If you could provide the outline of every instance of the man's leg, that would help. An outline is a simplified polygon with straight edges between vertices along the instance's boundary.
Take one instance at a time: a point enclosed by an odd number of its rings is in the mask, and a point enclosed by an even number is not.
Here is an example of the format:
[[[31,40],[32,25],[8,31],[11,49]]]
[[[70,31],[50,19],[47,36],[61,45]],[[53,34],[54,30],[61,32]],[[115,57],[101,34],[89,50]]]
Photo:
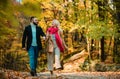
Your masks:
[[[28,51],[29,57],[29,62],[31,71],[31,75],[34,76],[35,68],[35,61],[34,63],[35,59],[35,55],[34,48],[32,45]]]
[[[35,73],[37,76],[36,72],[37,64],[38,60],[37,62],[38,54],[39,54],[38,47],[36,45],[34,48],[35,53],[34,57],[35,61],[34,60],[35,64]]]

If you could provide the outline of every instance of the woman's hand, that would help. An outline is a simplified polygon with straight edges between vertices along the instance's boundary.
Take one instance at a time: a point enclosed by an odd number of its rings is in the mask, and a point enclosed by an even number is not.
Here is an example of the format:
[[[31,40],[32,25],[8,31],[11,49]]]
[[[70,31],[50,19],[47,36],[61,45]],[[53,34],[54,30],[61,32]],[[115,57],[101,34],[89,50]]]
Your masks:
[[[65,43],[64,46],[64,47],[66,51],[68,51],[68,47]]]

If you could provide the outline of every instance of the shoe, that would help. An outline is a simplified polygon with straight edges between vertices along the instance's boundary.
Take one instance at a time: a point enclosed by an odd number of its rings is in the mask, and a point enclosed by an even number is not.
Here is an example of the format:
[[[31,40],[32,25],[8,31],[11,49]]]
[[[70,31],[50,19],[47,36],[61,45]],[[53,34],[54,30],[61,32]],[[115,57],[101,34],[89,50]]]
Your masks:
[[[55,70],[63,70],[63,68],[61,66],[60,68],[56,68]]]
[[[34,76],[34,72],[35,73],[32,69],[32,71],[30,71],[31,76]]]
[[[50,74],[53,75],[53,71],[50,71]]]
[[[37,76],[36,69],[34,75],[35,76]]]
[[[32,75],[30,76],[37,76],[37,75],[35,70],[31,70],[30,74]]]
[[[37,76],[37,73],[34,73],[34,76]]]

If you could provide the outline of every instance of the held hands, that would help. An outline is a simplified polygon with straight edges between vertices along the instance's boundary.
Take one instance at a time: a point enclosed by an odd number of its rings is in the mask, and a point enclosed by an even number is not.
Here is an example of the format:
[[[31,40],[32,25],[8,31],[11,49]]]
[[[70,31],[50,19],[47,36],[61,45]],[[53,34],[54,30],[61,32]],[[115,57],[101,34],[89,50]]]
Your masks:
[[[43,38],[44,41],[46,38],[45,36],[41,38]]]
[[[42,37],[44,44],[46,41],[46,37],[44,36]]]
[[[21,49],[26,50],[25,46],[24,48]]]

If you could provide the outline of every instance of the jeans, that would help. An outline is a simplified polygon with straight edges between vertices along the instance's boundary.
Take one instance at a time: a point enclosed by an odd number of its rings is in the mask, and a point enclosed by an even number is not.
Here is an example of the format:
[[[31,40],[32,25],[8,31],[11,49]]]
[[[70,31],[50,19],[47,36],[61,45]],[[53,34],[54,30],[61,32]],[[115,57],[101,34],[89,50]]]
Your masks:
[[[28,51],[29,59],[30,68],[32,71],[36,71],[37,65],[37,61],[39,50],[38,52],[38,47],[36,46],[31,46]]]

